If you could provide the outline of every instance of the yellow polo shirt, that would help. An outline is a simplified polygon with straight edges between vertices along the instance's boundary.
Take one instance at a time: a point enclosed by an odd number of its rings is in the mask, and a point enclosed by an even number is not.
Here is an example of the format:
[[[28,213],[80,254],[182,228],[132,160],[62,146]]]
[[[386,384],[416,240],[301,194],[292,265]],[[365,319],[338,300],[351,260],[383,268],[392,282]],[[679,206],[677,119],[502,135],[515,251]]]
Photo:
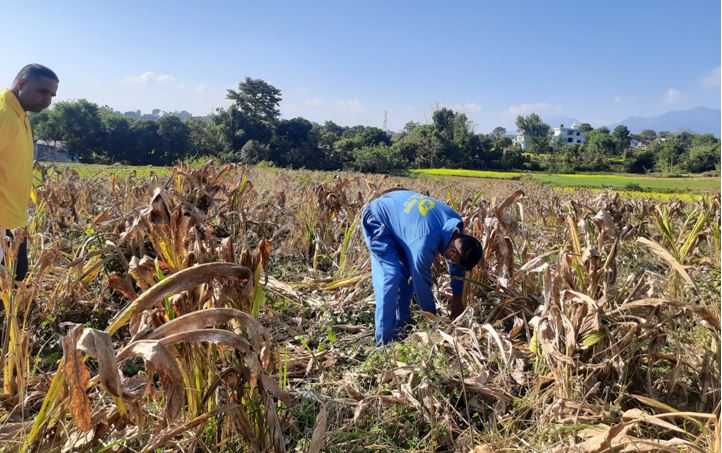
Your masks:
[[[34,154],[32,134],[26,113],[16,96],[6,88],[0,95],[0,228],[17,228],[27,225],[27,211],[32,185],[32,174]]]

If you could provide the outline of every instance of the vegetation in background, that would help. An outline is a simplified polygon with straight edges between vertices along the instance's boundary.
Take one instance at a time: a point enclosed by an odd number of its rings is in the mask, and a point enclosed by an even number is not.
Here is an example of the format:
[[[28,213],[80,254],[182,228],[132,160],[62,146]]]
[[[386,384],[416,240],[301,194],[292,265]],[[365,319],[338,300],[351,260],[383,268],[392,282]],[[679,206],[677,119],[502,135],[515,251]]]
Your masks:
[[[198,118],[184,112],[144,115],[137,112],[120,113],[85,100],[59,102],[52,108],[30,117],[36,139],[63,143],[70,155],[84,163],[120,163],[134,165],[173,165],[180,161],[202,157],[246,164],[265,162],[281,167],[327,170],[352,170],[379,173],[397,173],[406,169],[453,168],[476,170],[527,170],[557,173],[595,172],[665,173],[669,174],[692,173],[719,170],[720,141],[710,134],[674,133],[646,130],[634,135],[622,124],[611,131],[605,127],[594,128],[587,123],[580,126],[587,144],[570,146],[551,142],[551,128],[536,113],[516,118],[516,127],[532,140],[533,148],[523,153],[513,145],[505,129],[499,126],[487,134],[474,132],[472,123],[464,113],[441,107],[435,111],[429,124],[408,123],[398,134],[368,126],[341,126],[331,121],[320,124],[301,118],[284,119],[280,117],[281,90],[262,80],[246,77],[235,90],[229,88],[227,96],[232,105],[218,109],[208,117]],[[631,147],[632,139],[642,147]]]

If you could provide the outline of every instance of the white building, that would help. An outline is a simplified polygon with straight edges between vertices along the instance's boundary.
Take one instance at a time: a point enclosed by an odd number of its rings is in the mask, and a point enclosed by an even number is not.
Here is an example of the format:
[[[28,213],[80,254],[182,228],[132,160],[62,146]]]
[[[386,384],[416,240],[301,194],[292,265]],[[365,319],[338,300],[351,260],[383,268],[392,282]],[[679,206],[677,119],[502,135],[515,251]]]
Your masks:
[[[551,140],[553,144],[562,145],[570,145],[585,144],[585,139],[584,134],[578,127],[576,123],[573,123],[571,128],[567,128],[562,124],[557,128],[553,128],[553,134]]]
[[[522,151],[525,151],[533,147],[532,138],[530,135],[521,134],[523,133],[519,132],[515,135],[517,136],[513,138],[512,142],[514,146],[521,148]]]

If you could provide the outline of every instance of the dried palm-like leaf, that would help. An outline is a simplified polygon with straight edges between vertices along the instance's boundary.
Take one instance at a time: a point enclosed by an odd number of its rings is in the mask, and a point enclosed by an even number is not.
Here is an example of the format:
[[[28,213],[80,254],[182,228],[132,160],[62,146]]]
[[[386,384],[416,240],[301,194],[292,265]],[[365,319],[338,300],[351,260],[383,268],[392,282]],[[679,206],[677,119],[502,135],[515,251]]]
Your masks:
[[[78,351],[77,344],[83,329],[81,325],[73,325],[69,330],[67,335],[63,337],[63,346],[65,369],[65,381],[68,397],[67,406],[73,417],[73,424],[81,431],[88,431],[92,430],[92,410],[89,399],[86,393],[86,388],[90,374],[83,362],[80,352]]]
[[[182,375],[177,363],[170,352],[160,341],[152,340],[140,340],[130,344],[117,356],[117,360],[120,364],[132,356],[140,356],[145,362],[148,375],[158,373],[164,392],[164,414],[168,424],[177,419],[182,410],[185,400],[183,381]]]

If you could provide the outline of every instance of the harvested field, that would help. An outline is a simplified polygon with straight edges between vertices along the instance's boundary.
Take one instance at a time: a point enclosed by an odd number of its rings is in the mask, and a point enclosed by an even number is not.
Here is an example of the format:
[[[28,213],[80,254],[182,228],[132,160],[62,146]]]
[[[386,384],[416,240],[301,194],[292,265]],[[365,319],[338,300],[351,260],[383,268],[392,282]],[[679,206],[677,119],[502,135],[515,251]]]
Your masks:
[[[692,202],[655,200],[584,191],[558,192],[536,182],[509,180],[405,178],[209,165],[174,167],[170,176],[109,176],[82,178],[74,171],[40,167],[30,226],[31,269],[25,281],[16,286],[6,270],[0,279],[3,303],[0,414],[0,448],[9,451],[456,451],[593,451],[719,451],[720,367],[720,194]],[[362,205],[384,189],[399,185],[430,194],[453,206],[485,248],[484,263],[466,276],[466,312],[452,323],[443,302],[450,297],[449,278],[441,261],[435,268],[438,317],[415,315],[416,325],[404,340],[380,350],[373,347],[373,294],[369,279],[369,259],[357,224]]]

